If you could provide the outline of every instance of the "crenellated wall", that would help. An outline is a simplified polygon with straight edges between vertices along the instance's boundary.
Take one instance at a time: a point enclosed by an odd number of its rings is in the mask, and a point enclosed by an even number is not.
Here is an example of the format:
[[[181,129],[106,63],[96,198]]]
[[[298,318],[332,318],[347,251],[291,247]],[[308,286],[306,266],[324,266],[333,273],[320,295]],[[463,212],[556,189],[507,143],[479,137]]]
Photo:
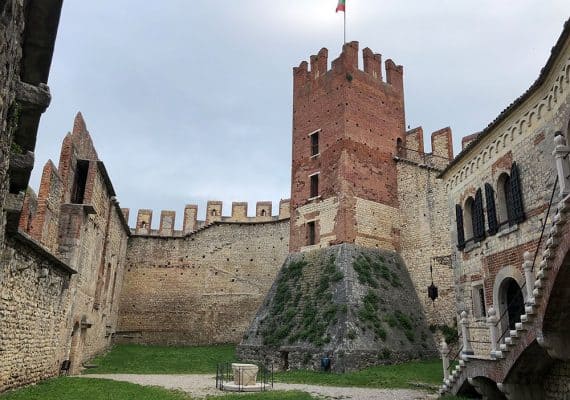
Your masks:
[[[130,230],[133,235],[150,236],[177,237],[185,236],[196,231],[204,228],[216,222],[239,223],[259,223],[280,221],[288,219],[290,214],[289,209],[290,199],[282,199],[279,204],[279,215],[272,215],[272,202],[268,201],[261,201],[256,203],[255,216],[248,216],[248,202],[233,202],[231,216],[225,216],[222,214],[223,206],[223,202],[219,201],[208,201],[206,211],[206,220],[198,220],[198,214],[199,210],[197,205],[186,205],[184,211],[182,230],[175,230],[176,216],[176,211],[161,211],[159,229],[152,229],[153,214],[153,210],[147,209],[139,209],[137,216],[136,226]],[[123,213],[128,216],[130,209],[123,209]]]

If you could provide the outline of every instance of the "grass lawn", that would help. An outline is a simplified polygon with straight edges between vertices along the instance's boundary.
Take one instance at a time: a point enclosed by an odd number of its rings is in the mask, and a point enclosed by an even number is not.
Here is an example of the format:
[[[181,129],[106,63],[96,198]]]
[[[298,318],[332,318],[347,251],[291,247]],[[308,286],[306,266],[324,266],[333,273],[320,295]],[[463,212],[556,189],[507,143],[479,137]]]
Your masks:
[[[443,377],[440,360],[431,360],[427,361],[415,361],[402,364],[373,367],[360,371],[341,374],[306,371],[293,371],[278,373],[275,374],[276,381],[291,383],[302,383],[322,385],[353,387],[388,388],[415,388],[418,384],[435,386],[441,384]]]
[[[5,400],[134,400],[191,400],[190,396],[182,392],[169,390],[160,388],[144,386],[123,382],[99,379],[70,378],[64,377],[48,380],[33,386],[0,395],[0,399]],[[231,394],[218,397],[208,397],[208,399],[225,400],[313,400],[309,394],[300,392],[267,392],[248,395]]]
[[[89,363],[99,367],[86,370],[84,374],[106,374],[119,373],[142,374],[215,374],[217,364],[221,362],[235,362],[235,345],[227,345],[196,347],[176,347],[129,345],[117,345],[107,354],[96,358]]]
[[[235,361],[235,349],[234,345],[195,347],[174,347],[127,345],[116,345],[111,352],[92,361],[98,367],[84,371],[86,374],[99,373],[167,374],[215,374],[216,363],[226,361]],[[275,377],[276,381],[289,383],[301,383],[336,386],[382,388],[415,388],[417,384],[436,386],[440,384],[442,380],[441,360],[430,360],[428,361],[416,361],[398,365],[373,367],[361,371],[342,374],[336,374],[307,371],[295,371],[276,373]]]

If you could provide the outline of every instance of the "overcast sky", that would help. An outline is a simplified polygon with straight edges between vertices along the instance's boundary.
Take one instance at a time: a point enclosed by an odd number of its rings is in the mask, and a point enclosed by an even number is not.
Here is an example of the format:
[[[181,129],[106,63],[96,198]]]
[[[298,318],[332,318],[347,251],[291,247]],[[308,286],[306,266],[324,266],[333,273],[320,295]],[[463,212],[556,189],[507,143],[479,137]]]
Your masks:
[[[292,68],[323,47],[329,48],[329,62],[338,56],[342,42],[342,13],[335,14],[336,0],[165,0],[161,1],[107,0],[91,1],[65,0],[49,82],[53,101],[41,120],[36,151],[36,164],[30,185],[37,190],[43,164],[51,157],[57,164],[61,142],[71,127],[77,110],[83,113],[101,159],[105,162],[122,207],[131,207],[131,227],[139,208],[155,209],[153,226],[157,226],[161,209],[177,210],[177,226],[181,225],[184,204],[198,203],[203,217],[206,200],[224,200],[224,214],[230,214],[232,201],[248,201],[251,216],[257,200],[272,200],[276,211],[279,200],[290,196]],[[404,66],[407,125],[422,125],[426,134],[448,125],[453,129],[456,155],[462,136],[481,130],[535,81],[570,13],[569,0],[347,0],[347,37]]]

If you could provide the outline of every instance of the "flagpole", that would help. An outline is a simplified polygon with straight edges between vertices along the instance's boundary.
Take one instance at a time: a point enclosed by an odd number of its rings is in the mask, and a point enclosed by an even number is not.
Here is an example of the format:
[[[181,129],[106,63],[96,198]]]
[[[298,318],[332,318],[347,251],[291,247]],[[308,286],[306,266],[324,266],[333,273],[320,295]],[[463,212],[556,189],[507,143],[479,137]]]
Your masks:
[[[344,13],[344,44],[346,44],[346,5],[345,8],[343,15]]]

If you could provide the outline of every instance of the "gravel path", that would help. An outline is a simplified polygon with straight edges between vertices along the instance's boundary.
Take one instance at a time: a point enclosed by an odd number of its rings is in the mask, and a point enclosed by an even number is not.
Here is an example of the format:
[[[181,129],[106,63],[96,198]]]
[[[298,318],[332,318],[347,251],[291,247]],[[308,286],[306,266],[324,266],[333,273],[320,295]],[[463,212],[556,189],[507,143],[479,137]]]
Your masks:
[[[323,396],[327,399],[377,400],[417,400],[432,399],[436,397],[425,392],[416,390],[400,389],[380,389],[337,387],[300,384],[275,383],[274,390],[286,391],[291,390],[296,390],[310,393],[314,395]],[[210,375],[142,375],[120,374],[101,374],[99,375],[83,375],[82,378],[98,378],[129,382],[142,385],[159,386],[169,389],[175,389],[184,391],[188,393],[193,397],[202,398],[208,395],[220,395],[224,393],[215,388],[215,378]]]

